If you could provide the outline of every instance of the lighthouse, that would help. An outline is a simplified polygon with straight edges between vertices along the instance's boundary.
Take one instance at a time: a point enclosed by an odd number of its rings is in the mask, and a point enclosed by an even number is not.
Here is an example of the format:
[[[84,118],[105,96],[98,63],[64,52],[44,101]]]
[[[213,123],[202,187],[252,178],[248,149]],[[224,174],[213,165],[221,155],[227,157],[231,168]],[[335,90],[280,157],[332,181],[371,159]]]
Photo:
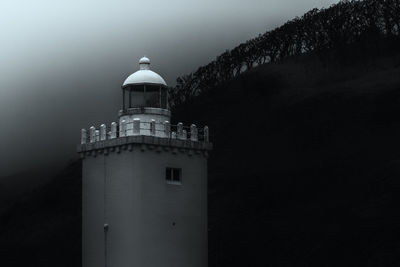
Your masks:
[[[171,124],[171,114],[168,102],[168,86],[162,77],[150,69],[150,60],[144,56],[139,62],[139,69],[128,77],[122,85],[122,108],[119,112],[117,121],[81,130],[81,141],[77,149],[82,159],[82,267],[207,267],[207,158],[212,146],[209,140],[209,131],[207,126]]]

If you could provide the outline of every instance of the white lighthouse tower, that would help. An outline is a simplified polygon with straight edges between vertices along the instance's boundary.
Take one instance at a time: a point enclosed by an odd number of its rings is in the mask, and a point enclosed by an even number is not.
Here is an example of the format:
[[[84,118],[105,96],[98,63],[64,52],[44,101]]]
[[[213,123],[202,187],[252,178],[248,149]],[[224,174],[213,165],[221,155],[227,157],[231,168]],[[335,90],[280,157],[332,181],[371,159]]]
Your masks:
[[[82,179],[83,183],[82,208],[82,242],[83,252],[82,259],[83,267],[207,267],[207,156],[213,145],[209,142],[207,127],[198,127],[193,124],[187,127],[181,124],[170,125],[170,111],[168,105],[168,96],[167,85],[161,76],[150,70],[150,60],[145,57],[139,60],[140,69],[128,77],[122,85],[123,104],[119,114],[118,123],[112,122],[108,128],[104,123],[97,128],[93,126],[87,131],[82,128],[81,143],[77,148],[82,157]]]

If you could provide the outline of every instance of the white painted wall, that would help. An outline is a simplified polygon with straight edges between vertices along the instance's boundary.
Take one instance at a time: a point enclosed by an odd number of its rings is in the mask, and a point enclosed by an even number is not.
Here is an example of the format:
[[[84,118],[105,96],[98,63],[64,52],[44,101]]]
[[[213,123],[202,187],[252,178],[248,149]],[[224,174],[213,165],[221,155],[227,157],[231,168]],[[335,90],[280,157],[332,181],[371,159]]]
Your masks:
[[[104,254],[99,252],[104,250],[104,237],[103,233],[104,211],[104,157],[91,157],[83,160],[82,179],[82,251],[82,260],[83,266],[104,266]]]
[[[120,153],[112,152],[108,155],[90,156],[83,158],[83,267],[95,267],[104,266],[104,234],[103,227],[104,223],[109,223],[109,229],[107,235],[107,266],[114,267],[130,267],[134,266],[147,267],[207,267],[207,159],[201,154],[193,153],[192,157],[185,153],[174,154],[170,151],[141,150],[139,145],[135,145],[133,151],[124,150]],[[182,168],[182,185],[175,185],[167,184],[165,178],[165,167],[175,167]]]

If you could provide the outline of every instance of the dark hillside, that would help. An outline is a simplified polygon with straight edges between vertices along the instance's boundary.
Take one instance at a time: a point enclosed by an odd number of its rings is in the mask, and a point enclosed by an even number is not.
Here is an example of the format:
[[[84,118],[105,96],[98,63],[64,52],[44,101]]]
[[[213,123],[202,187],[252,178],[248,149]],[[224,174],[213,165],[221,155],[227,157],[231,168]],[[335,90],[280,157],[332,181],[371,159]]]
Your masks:
[[[175,108],[173,116],[176,121],[208,123],[215,149],[210,156],[209,169],[210,191],[209,209],[210,215],[210,266],[398,266],[400,262],[400,217],[394,209],[400,204],[400,138],[400,54],[395,48],[395,43],[383,41],[371,48],[353,46],[341,51],[330,51],[323,61],[316,53],[257,68],[196,98],[192,101]],[[334,60],[339,53],[346,53],[347,61]],[[378,44],[382,49],[375,49]]]
[[[66,266],[81,266],[81,163],[79,161],[70,164],[66,169],[55,175],[53,179],[45,185],[32,191],[27,193],[16,202],[5,212],[0,215],[0,246],[1,266],[13,267],[16,266]]]
[[[173,109],[173,120],[210,126],[211,139],[215,147],[209,157],[209,266],[400,266],[400,216],[398,210],[400,202],[400,56],[398,41],[381,40],[367,45],[356,44],[341,49],[325,51],[322,55],[316,52],[257,67]],[[81,167],[78,161],[69,166],[45,186],[28,194],[0,217],[0,248],[3,266],[80,266],[81,254]]]
[[[23,172],[1,177],[0,180],[0,214],[6,210],[17,200],[26,193],[31,191],[42,186],[48,182],[54,174],[52,172],[46,173],[35,171],[30,171],[28,172]]]
[[[221,84],[228,82],[242,73],[264,64],[281,62],[295,56],[298,57],[305,54],[316,53],[326,63],[330,63],[334,54],[333,62],[350,63],[348,56],[353,59],[357,56],[368,57],[367,50],[373,54],[381,50],[380,44],[382,39],[395,39],[400,37],[400,0],[343,0],[327,8],[310,10],[301,17],[297,17],[274,29],[242,43],[231,50],[227,50],[210,63],[200,67],[194,72],[178,77],[176,86],[170,90],[170,100],[172,104],[179,104],[210,90]],[[347,48],[357,46],[357,50]],[[341,53],[331,53],[337,50]],[[376,51],[369,48],[376,47]],[[347,49],[348,54],[344,53]]]

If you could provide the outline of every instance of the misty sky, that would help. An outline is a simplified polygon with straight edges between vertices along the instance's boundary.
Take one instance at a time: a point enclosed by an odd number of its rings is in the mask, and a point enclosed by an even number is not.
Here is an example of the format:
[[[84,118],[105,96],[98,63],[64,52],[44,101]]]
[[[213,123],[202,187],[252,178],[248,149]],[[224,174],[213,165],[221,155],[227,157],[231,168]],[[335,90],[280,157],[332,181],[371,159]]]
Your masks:
[[[114,0],[107,1],[59,0],[0,0],[0,110],[1,134],[0,176],[49,163],[60,159],[66,161],[75,155],[75,149],[80,137],[80,128],[116,121],[121,99],[120,86],[127,76],[137,70],[139,57],[145,55],[151,59],[152,69],[162,75],[169,85],[173,85],[178,76],[191,72],[214,59],[220,53],[302,14],[312,8],[328,7],[339,0],[206,0],[132,1]]]

